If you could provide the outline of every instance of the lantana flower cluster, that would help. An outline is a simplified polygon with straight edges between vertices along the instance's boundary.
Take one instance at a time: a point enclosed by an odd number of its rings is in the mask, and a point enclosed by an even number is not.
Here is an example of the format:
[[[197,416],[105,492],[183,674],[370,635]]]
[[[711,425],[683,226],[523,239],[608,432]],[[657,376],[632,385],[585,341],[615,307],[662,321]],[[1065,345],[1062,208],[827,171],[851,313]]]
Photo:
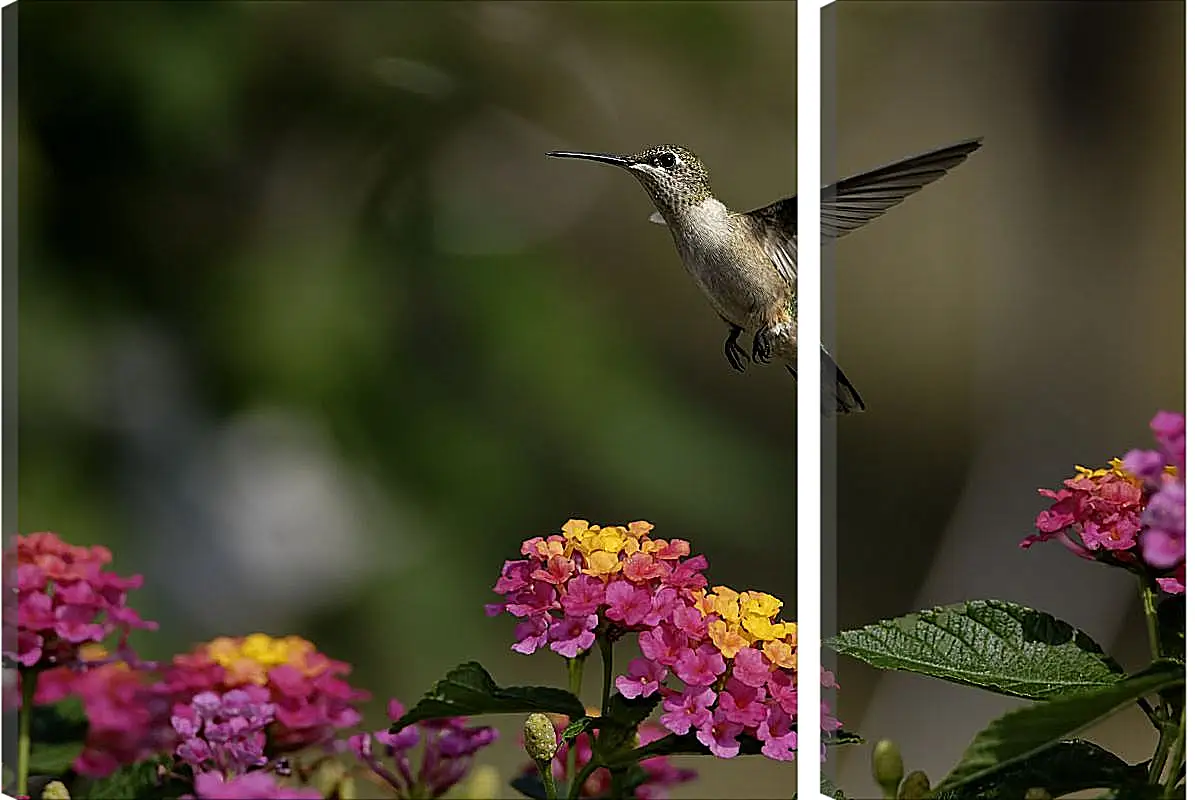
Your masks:
[[[342,677],[351,671],[350,665],[330,658],[319,652],[311,642],[296,636],[273,638],[261,632],[244,637],[220,637],[198,647],[190,653],[176,656],[165,670],[158,689],[177,703],[188,704],[197,693],[208,691],[221,693],[240,688],[259,687],[274,710],[274,719],[269,729],[269,743],[275,753],[291,752],[331,740],[337,731],[358,724],[362,716],[354,704],[368,698],[368,693],[351,687]]]
[[[171,725],[181,741],[174,751],[179,761],[192,769],[197,799],[202,800],[219,800],[226,798],[260,797],[275,800],[317,800],[323,796],[318,789],[281,786],[270,771],[261,769],[267,765],[265,728],[274,720],[275,707],[268,700],[268,691],[252,683],[243,689],[230,690],[222,695],[208,691],[196,694],[188,705],[177,705],[171,718]]]
[[[466,717],[454,717],[445,719],[421,721],[392,734],[386,729],[371,733],[356,734],[349,739],[349,747],[380,781],[390,788],[398,798],[439,798],[459,783],[471,770],[475,754],[498,739],[497,729],[487,726],[470,726]],[[398,721],[405,712],[405,706],[392,698],[388,704],[388,714],[392,722]],[[414,759],[415,751],[422,742],[422,754],[417,767]]]
[[[260,686],[250,685],[243,689],[232,690],[221,695],[208,691],[194,695],[189,704],[176,706],[170,722],[181,740],[175,751],[180,760],[191,766],[195,774],[214,770],[227,776],[242,774],[267,763],[265,728],[274,720],[274,707],[268,700],[268,692]]]
[[[639,762],[646,775],[642,782],[634,788],[634,796],[639,800],[667,800],[670,787],[694,780],[698,776],[695,770],[677,768],[667,756],[654,756]],[[552,776],[558,782],[565,781],[568,764],[575,759],[577,770],[583,769],[593,757],[593,743],[589,732],[583,732],[574,739],[572,748],[560,747],[552,760]],[[608,769],[600,768],[593,771],[582,785],[578,796],[582,798],[597,798],[609,796],[612,779]],[[649,721],[641,724],[638,730],[636,746],[644,746],[665,736],[668,732],[658,724]],[[552,715],[558,741],[570,720],[561,715]],[[524,775],[532,776],[537,774],[537,766],[529,761],[522,770]]]
[[[1172,571],[1171,577],[1158,578],[1159,587],[1170,593],[1183,593],[1185,589],[1185,417],[1180,413],[1160,411],[1150,423],[1158,445],[1158,450],[1133,450],[1125,455],[1123,461],[1125,468],[1140,478],[1145,496],[1145,508],[1141,515],[1142,531],[1140,537],[1142,557],[1146,564],[1158,570]]]
[[[1054,501],[1050,508],[1039,513],[1036,522],[1037,533],[1022,539],[1021,548],[1056,539],[1078,556],[1089,559],[1097,558],[1138,570],[1151,570],[1163,592],[1184,593],[1185,580],[1185,427],[1182,415],[1159,411],[1151,424],[1159,443],[1159,451],[1132,450],[1121,459],[1111,459],[1106,468],[1092,469],[1076,465],[1076,476],[1063,482],[1063,489],[1039,489],[1040,494]]]
[[[775,760],[793,760],[796,743],[796,624],[777,620],[782,601],[760,592],[738,592],[721,585],[706,593],[705,557],[690,557],[690,543],[680,539],[666,541],[649,537],[652,524],[641,521],[615,527],[601,527],[582,520],[569,520],[558,534],[526,540],[520,550],[525,559],[506,562],[493,591],[505,596],[504,602],[486,606],[490,616],[506,611],[519,619],[513,650],[529,654],[544,646],[571,659],[590,649],[600,634],[613,639],[635,632],[641,653],[614,682],[619,692],[628,698],[663,695],[662,726],[680,736],[695,730],[697,738],[715,755],[726,759],[739,754],[741,734],[760,740],[763,754]],[[665,684],[671,676],[678,680],[680,687]]]
[[[75,771],[84,776],[95,778],[107,776],[123,765],[134,763],[161,752],[169,752],[175,737],[170,727],[170,702],[154,690],[150,674],[144,669],[130,666],[123,662],[110,662],[80,672],[70,684],[70,693],[80,698],[88,723],[88,729],[83,750],[72,765]]]
[[[120,648],[124,649],[131,628],[156,629],[156,623],[144,620],[127,603],[128,592],[142,585],[142,576],[122,577],[103,568],[113,560],[110,551],[102,546],[83,547],[67,544],[51,531],[16,536],[16,636],[5,640],[15,642],[15,650],[5,649],[4,655],[25,668],[40,669],[76,663],[80,647],[100,643],[116,632],[120,634]]]
[[[275,638],[259,632],[245,637],[220,637],[162,665],[141,661],[125,642],[130,628],[156,628],[127,606],[127,591],[141,586],[142,577],[123,578],[102,568],[112,560],[107,548],[70,546],[51,532],[16,537],[16,569],[5,569],[6,593],[15,606],[6,640],[16,645],[4,655],[17,666],[18,687],[33,681],[32,706],[45,706],[76,696],[88,721],[86,740],[71,769],[88,778],[104,778],[123,766],[172,752],[179,766],[190,766],[197,800],[244,798],[315,800],[323,795],[318,789],[284,786],[278,777],[289,773],[282,755],[319,745],[326,756],[347,746],[339,736],[362,719],[357,706],[369,694],[348,685],[349,664],[326,657],[310,641],[294,636]],[[406,737],[424,740],[423,762],[414,779],[420,797],[435,797],[463,779],[477,753],[497,736],[491,727],[467,727],[462,719],[425,723],[381,745],[402,773],[409,770]],[[119,631],[118,651],[111,653],[100,642]],[[369,743],[354,748],[374,763],[378,763]],[[391,715],[401,715],[401,706],[391,703]]]

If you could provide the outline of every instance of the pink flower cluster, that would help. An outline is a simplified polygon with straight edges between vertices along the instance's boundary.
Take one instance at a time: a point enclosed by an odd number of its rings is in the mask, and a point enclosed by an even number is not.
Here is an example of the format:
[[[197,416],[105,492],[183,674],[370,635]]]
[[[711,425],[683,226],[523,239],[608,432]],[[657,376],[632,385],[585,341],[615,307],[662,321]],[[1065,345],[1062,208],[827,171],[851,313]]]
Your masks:
[[[831,735],[843,727],[842,723],[835,717],[828,701],[824,699],[821,702],[820,728],[824,735]],[[821,687],[828,690],[840,688],[832,672],[822,667],[821,672]],[[822,759],[824,762],[826,754],[826,746],[824,741],[821,748]]]
[[[266,727],[274,720],[274,707],[268,700],[268,692],[260,686],[250,685],[219,695],[213,692],[200,692],[186,705],[177,705],[170,721],[181,741],[175,752],[180,761],[192,767],[197,800],[232,800],[249,797],[279,800],[318,800],[323,794],[316,789],[279,786],[271,771],[257,768],[265,766]]]
[[[1075,477],[1064,481],[1060,490],[1039,489],[1040,494],[1054,501],[1050,508],[1039,513],[1036,522],[1037,533],[1026,537],[1020,544],[1021,548],[1056,539],[1078,556],[1089,559],[1098,558],[1134,569],[1150,569],[1163,574],[1157,578],[1160,589],[1174,594],[1185,591],[1185,439],[1183,416],[1161,411],[1151,423],[1160,445],[1159,451],[1131,451],[1122,459],[1112,459],[1107,468],[1090,469],[1077,465]]]
[[[170,703],[154,691],[147,672],[121,663],[107,663],[79,673],[69,685],[69,692],[79,697],[89,724],[83,750],[72,766],[79,774],[94,778],[107,776],[124,764],[130,764],[170,749],[174,740],[169,725]]]
[[[256,800],[322,800],[323,794],[318,789],[280,786],[269,771],[260,770],[228,778],[218,772],[206,772],[195,775],[195,799],[200,800],[245,800],[249,798]],[[184,795],[182,800],[189,800],[192,796]]]
[[[352,669],[348,664],[332,659],[317,651],[312,643],[298,637],[275,638],[259,633],[244,637],[221,637],[200,646],[190,653],[175,656],[156,688],[175,703],[188,704],[197,693],[208,691],[222,693],[236,688],[260,687],[274,709],[274,719],[269,729],[270,755],[296,751],[312,745],[330,741],[338,730],[356,725],[362,717],[354,704],[368,697],[368,693],[351,687],[343,678]]]
[[[121,633],[120,648],[124,648],[129,631],[133,628],[155,629],[156,623],[142,620],[136,611],[126,605],[128,591],[142,586],[141,575],[123,578],[102,568],[111,561],[111,551],[101,546],[82,547],[66,544],[54,533],[43,532],[16,537],[16,585],[17,595],[15,651],[5,650],[4,655],[26,668],[44,668],[75,663],[80,646],[90,643],[99,643],[115,632]]]
[[[174,751],[180,759],[191,766],[195,774],[208,771],[217,771],[224,775],[242,774],[267,763],[265,752],[266,741],[265,728],[274,720],[274,706],[268,702],[268,692],[261,687],[251,685],[243,689],[232,690],[221,695],[211,692],[202,692],[194,696],[189,704],[177,704],[173,711],[171,725],[182,741]]]
[[[667,800],[669,787],[694,780],[698,776],[694,770],[677,768],[667,756],[655,756],[638,762],[646,774],[645,780],[634,789],[634,796],[639,800]],[[566,778],[568,761],[575,758],[578,770],[586,765],[593,757],[593,741],[586,731],[575,738],[573,748],[560,747],[552,762],[552,775],[558,783]],[[578,796],[582,798],[608,797],[611,789],[611,775],[607,769],[599,768],[591,773],[582,786]],[[665,736],[667,732],[660,725],[650,722],[644,722],[638,730],[638,746],[644,746]],[[563,732],[568,722],[567,718],[557,717],[554,721],[558,738]],[[523,769],[523,774],[530,776],[538,775],[535,764],[528,762]]]
[[[1159,587],[1170,593],[1185,593],[1185,417],[1180,413],[1159,411],[1150,423],[1158,444],[1158,450],[1132,450],[1123,457],[1124,468],[1142,480],[1146,499],[1141,521],[1144,528],[1140,536],[1142,559],[1152,568],[1172,572],[1171,576],[1158,579]]]
[[[468,726],[465,716],[416,723],[394,734],[384,730],[354,735],[349,740],[349,747],[376,776],[402,798],[439,798],[463,779],[471,768],[475,754],[498,739],[496,729],[486,726]],[[399,720],[405,712],[404,706],[392,698],[388,704],[388,714],[392,722]],[[417,770],[413,768],[411,755],[422,740],[423,746],[422,757]],[[380,744],[393,769],[383,762],[375,750],[374,743]]]
[[[680,736],[692,732],[715,756],[730,758],[740,753],[740,735],[752,736],[762,742],[764,756],[778,760],[793,760],[796,743],[796,624],[775,621],[782,602],[769,595],[718,587],[706,594],[705,557],[686,558],[691,548],[685,540],[660,541],[647,536],[653,526],[646,522],[634,522],[625,527],[601,527],[574,519],[562,526],[562,534],[530,539],[522,545],[523,560],[507,561],[494,588],[506,601],[486,607],[491,616],[505,610],[520,620],[515,632],[515,651],[528,654],[544,646],[571,659],[592,647],[599,635],[613,639],[636,632],[641,654],[614,683],[624,698],[663,695],[662,726]],[[681,689],[666,685],[670,675],[679,679]]]

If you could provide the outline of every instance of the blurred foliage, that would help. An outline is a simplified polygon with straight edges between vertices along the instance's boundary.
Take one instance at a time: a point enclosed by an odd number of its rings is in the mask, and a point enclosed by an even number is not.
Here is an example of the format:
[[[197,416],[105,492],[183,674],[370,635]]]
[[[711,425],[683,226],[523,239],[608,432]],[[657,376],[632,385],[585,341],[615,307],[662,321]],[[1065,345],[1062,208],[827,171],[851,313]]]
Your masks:
[[[645,221],[651,206],[633,182],[541,157],[556,146],[629,150],[660,141],[681,141],[703,154],[732,207],[753,207],[792,191],[795,181],[795,10],[786,3],[637,4],[56,2],[19,4],[19,530],[56,529],[69,541],[111,546],[118,571],[147,573],[135,604],[163,629],[134,639],[149,657],[163,657],[218,634],[298,632],[355,667],[354,680],[376,692],[372,720],[391,693],[411,703],[447,666],[481,658],[505,684],[562,676],[555,658],[525,659],[508,652],[510,626],[481,613],[499,568],[526,537],[550,533],[571,516],[612,523],[644,518],[709,555],[715,580],[794,599],[793,393],[784,371],[735,376],[721,360],[722,326],[684,276],[667,235]],[[781,764],[766,774],[785,787],[791,776]],[[747,140],[768,159],[740,158]]]

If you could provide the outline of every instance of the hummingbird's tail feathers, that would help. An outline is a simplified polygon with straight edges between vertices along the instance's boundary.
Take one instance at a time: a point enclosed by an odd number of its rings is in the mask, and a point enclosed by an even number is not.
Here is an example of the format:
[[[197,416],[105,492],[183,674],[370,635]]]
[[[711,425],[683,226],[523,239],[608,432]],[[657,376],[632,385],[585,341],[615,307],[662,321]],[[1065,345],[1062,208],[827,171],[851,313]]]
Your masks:
[[[965,161],[970,154],[982,146],[983,138],[975,138],[907,158],[839,181],[823,188],[821,195],[821,235],[823,244],[853,231],[881,215],[920,189],[944,176],[948,171]]]
[[[857,391],[823,346],[821,359],[822,371],[821,377],[822,395],[821,411],[823,415],[861,413],[866,410],[866,405]],[[798,372],[791,366],[785,366],[796,381]]]

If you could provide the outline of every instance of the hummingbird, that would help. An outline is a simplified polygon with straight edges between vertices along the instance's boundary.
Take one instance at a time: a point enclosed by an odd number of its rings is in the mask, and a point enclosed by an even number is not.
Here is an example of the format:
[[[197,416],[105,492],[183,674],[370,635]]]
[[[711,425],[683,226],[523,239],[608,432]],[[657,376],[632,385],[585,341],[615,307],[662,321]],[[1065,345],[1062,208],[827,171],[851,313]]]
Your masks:
[[[663,144],[629,155],[554,150],[546,156],[586,160],[616,166],[630,172],[647,192],[656,210],[648,221],[668,227],[683,265],[729,331],[722,349],[732,369],[744,373],[749,358],[738,339],[746,331],[752,335],[751,361],[762,366],[777,356],[796,380],[797,199],[794,195],[748,212],[732,212],[712,194],[707,169],[694,153],[679,145]],[[979,137],[903,159],[824,186],[821,192],[821,242],[823,246],[871,221],[962,162],[983,143]],[[862,412],[866,407],[860,395],[823,345],[821,353],[822,414],[826,415]]]

